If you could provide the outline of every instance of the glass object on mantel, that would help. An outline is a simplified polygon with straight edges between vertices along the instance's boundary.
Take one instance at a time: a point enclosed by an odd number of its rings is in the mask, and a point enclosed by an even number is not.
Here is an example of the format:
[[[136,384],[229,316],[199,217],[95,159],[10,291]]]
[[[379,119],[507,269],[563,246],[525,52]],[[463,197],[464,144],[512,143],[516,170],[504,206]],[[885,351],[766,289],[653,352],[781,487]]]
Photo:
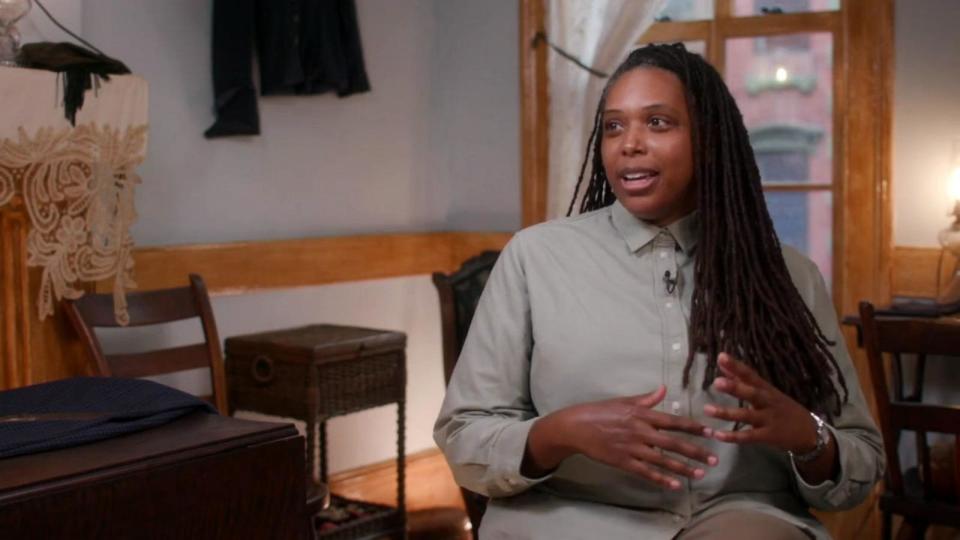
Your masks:
[[[15,25],[21,19],[29,12],[32,6],[31,0],[0,0],[0,65],[11,66],[17,66],[16,58],[19,51],[21,36]]]

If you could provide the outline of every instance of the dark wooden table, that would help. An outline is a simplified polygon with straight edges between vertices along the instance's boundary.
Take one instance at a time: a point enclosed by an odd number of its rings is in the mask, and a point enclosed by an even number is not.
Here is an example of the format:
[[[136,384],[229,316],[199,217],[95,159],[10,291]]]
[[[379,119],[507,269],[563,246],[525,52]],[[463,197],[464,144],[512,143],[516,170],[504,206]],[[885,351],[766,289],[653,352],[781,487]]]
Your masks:
[[[215,539],[300,539],[309,537],[305,513],[304,442],[292,425],[248,421],[204,413],[194,413],[164,426],[116,438],[65,449],[0,460],[0,537],[6,540],[21,539],[152,538]]]
[[[915,318],[956,320],[960,323],[960,313],[950,310],[944,311],[943,307],[938,307],[932,298],[914,297],[904,297],[894,297],[892,303],[888,305],[876,306],[876,315],[888,318]],[[859,312],[843,316],[840,324],[855,327],[857,346],[862,348],[863,344]]]

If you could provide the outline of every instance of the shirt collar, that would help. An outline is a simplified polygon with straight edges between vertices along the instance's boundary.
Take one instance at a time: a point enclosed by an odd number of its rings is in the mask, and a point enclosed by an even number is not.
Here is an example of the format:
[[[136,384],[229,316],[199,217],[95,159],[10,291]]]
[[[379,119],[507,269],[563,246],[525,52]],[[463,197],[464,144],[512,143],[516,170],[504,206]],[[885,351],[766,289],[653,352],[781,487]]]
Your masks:
[[[613,225],[624,238],[631,252],[637,251],[652,241],[653,241],[665,228],[676,241],[684,253],[691,254],[696,247],[699,233],[699,212],[695,210],[682,218],[665,227],[659,227],[635,217],[618,200],[613,203],[611,212]]]

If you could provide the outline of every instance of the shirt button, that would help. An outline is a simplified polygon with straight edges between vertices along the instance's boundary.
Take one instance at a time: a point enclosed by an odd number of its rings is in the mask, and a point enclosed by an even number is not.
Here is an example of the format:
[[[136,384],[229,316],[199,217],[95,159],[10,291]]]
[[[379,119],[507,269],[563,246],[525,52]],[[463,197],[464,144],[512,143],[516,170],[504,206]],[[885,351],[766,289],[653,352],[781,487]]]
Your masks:
[[[673,303],[671,302],[666,302],[665,305],[666,309],[667,307],[668,309],[673,307]]]
[[[680,413],[681,406],[680,402],[674,400],[671,404],[671,409],[673,414],[676,415]]]
[[[674,351],[678,351],[680,350],[682,346],[681,343],[677,342],[678,343],[673,343],[672,348]]]
[[[672,519],[673,519],[673,522],[678,524],[682,521],[682,517],[678,515],[674,515]]]
[[[665,251],[660,251],[659,255],[661,259],[665,259],[667,256],[667,252]]]

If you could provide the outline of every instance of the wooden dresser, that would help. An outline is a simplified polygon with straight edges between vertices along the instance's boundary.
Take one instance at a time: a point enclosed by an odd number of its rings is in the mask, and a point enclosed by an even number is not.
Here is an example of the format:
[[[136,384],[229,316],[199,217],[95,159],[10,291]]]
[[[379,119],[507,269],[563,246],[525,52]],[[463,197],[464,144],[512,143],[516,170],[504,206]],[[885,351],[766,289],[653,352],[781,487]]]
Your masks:
[[[6,540],[31,539],[157,538],[210,539],[307,539],[307,519],[304,514],[305,488],[304,440],[291,425],[247,421],[204,413],[194,413],[164,426],[121,437],[71,448],[0,460],[0,536]]]

